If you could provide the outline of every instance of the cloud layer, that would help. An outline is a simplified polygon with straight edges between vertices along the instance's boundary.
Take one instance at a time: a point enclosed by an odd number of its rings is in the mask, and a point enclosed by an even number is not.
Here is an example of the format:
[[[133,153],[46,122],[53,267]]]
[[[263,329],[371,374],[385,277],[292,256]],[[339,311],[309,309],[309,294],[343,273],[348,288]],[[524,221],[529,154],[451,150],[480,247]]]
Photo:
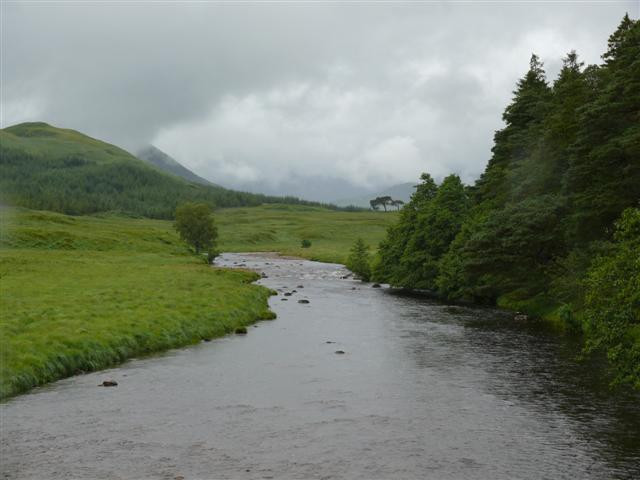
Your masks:
[[[624,12],[639,16],[637,1],[594,3],[473,3],[373,4],[301,3],[297,4],[161,3],[2,3],[2,127],[21,121],[40,120],[82,131],[133,150],[152,142],[198,173],[214,181],[232,187],[330,200],[415,179],[424,170],[438,177],[454,171],[470,182],[480,173],[489,157],[493,132],[501,126],[500,116],[518,77],[525,73],[531,51],[540,54],[551,77],[558,71],[561,57],[574,48],[586,62],[596,63]]]

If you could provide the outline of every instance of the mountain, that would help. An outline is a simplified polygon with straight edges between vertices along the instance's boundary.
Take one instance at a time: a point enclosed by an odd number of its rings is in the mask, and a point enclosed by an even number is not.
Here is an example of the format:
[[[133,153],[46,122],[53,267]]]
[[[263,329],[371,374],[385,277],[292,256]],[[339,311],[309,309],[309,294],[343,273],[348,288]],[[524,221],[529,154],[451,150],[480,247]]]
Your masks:
[[[389,196],[396,200],[401,200],[406,203],[409,201],[411,196],[415,190],[415,182],[410,182],[392,186],[380,191],[373,191],[366,195],[338,200],[333,203],[338,206],[344,207],[349,206],[354,206],[368,208],[370,207],[370,200],[382,196]]]
[[[78,215],[112,211],[153,218],[171,219],[177,205],[190,201],[207,203],[219,207],[252,206],[269,203],[321,205],[291,197],[277,197],[229,190],[212,184],[205,185],[188,181],[175,175],[164,172],[118,147],[87,136],[77,131],[59,128],[40,122],[20,124],[0,130],[0,203]]]
[[[183,178],[188,181],[204,185],[217,186],[213,183],[199,176],[178,162],[170,156],[153,145],[149,145],[149,146],[139,151],[136,156],[140,159],[145,161],[148,163],[153,165],[161,170]]]

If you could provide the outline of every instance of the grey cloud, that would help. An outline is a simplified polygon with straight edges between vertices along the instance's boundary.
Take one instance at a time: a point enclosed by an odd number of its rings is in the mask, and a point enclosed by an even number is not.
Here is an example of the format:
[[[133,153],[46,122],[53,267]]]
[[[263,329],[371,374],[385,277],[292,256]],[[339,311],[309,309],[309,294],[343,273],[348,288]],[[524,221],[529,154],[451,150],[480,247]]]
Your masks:
[[[152,141],[190,168],[216,182],[234,187],[297,194],[320,199],[352,196],[364,190],[414,180],[420,171],[427,170],[438,176],[455,171],[471,182],[482,170],[490,154],[493,131],[501,126],[500,116],[518,77],[524,73],[531,51],[541,54],[551,78],[558,72],[561,57],[574,47],[587,63],[598,62],[607,39],[626,10],[637,17],[639,8],[635,1],[593,3],[503,3],[347,4],[282,4],[58,3],[2,3],[2,127],[19,121],[40,120],[81,131],[133,149]]]

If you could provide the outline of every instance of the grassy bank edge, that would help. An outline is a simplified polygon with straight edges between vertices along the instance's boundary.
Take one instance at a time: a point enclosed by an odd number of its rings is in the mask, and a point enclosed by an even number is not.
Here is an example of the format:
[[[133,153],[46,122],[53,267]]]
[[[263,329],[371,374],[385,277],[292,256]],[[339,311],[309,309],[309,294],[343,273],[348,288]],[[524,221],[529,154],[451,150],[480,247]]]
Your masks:
[[[268,304],[268,298],[276,292],[254,283],[259,277],[258,273],[248,270],[211,267],[187,252],[167,222],[112,217],[71,217],[53,213],[20,209],[1,209],[2,238],[0,249],[0,399],[6,399],[41,385],[74,375],[112,367],[133,358],[154,354],[232,333],[238,328],[275,317]]]
[[[221,319],[206,326],[186,325],[176,321],[175,328],[179,335],[165,335],[156,337],[153,342],[148,342],[144,336],[131,336],[117,332],[110,332],[112,341],[101,343],[91,340],[88,345],[74,345],[85,352],[80,355],[69,355],[59,354],[51,357],[34,371],[15,372],[9,379],[3,379],[0,388],[0,401],[5,401],[17,395],[27,393],[34,388],[72,376],[103,370],[114,367],[135,358],[141,358],[162,353],[172,349],[185,347],[234,333],[237,328],[247,326],[263,320],[271,320],[276,318],[276,314],[270,310],[267,301],[275,292],[259,285],[251,285],[259,291],[250,304],[246,304],[242,310],[237,310]],[[246,278],[246,282],[254,282],[261,277],[255,272],[240,271]],[[193,317],[198,316],[202,312],[195,312]],[[201,268],[207,268],[204,264]]]

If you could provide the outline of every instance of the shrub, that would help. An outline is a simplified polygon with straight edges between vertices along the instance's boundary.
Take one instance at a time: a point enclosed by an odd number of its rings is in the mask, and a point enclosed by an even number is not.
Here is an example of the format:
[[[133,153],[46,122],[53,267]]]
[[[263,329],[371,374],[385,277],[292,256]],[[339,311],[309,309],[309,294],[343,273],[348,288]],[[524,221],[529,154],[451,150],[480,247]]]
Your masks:
[[[351,250],[346,264],[347,268],[363,281],[369,281],[371,274],[370,260],[369,256],[368,247],[361,238],[358,238]]]
[[[311,247],[312,244],[310,240],[306,239],[303,239],[301,242],[301,247],[303,248],[307,248]]]

